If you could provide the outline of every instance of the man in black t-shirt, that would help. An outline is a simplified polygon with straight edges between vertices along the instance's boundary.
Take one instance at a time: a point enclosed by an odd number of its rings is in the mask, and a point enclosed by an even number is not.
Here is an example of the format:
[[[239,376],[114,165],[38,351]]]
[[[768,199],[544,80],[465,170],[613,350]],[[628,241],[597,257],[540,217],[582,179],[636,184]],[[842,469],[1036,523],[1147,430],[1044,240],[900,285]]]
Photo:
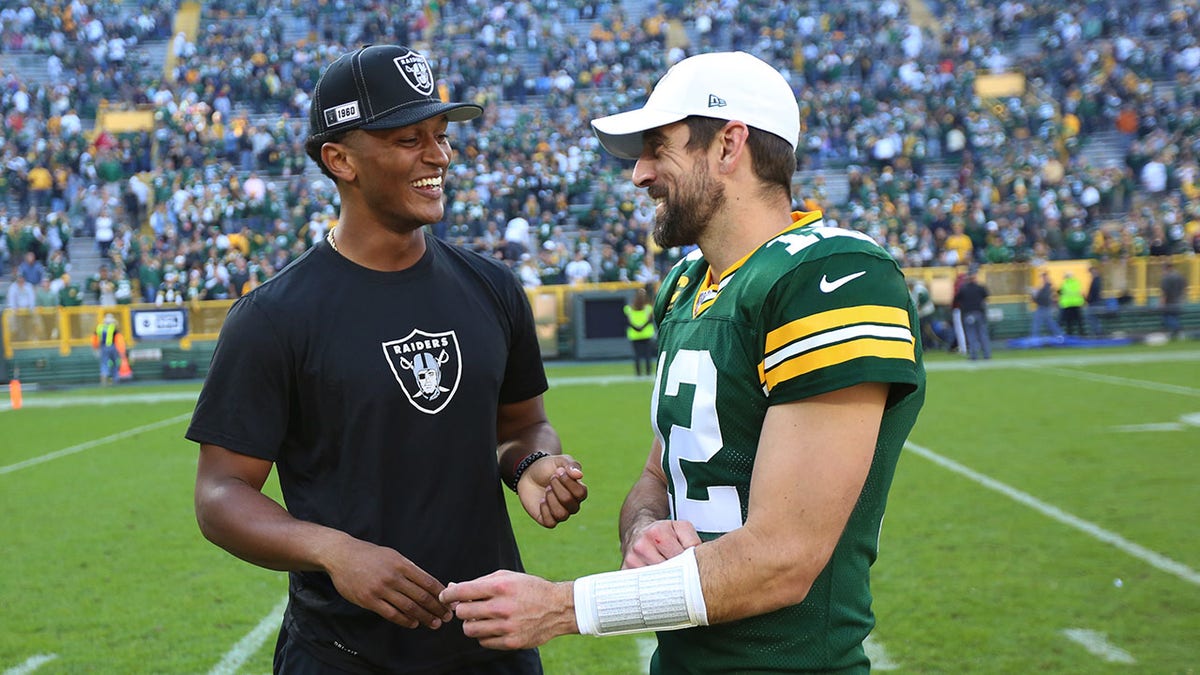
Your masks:
[[[443,184],[451,156],[447,123],[472,119],[482,112],[475,104],[441,102],[435,95],[433,74],[424,57],[404,46],[369,46],[341,57],[323,74],[314,91],[306,152],[337,185],[341,201],[340,224],[322,241],[233,306],[225,323],[186,438],[201,444],[195,499],[197,519],[205,537],[238,557],[267,568],[289,571],[289,602],[275,651],[275,672],[305,675],[323,673],[541,673],[537,650],[497,653],[468,638],[438,596],[447,583],[522,567],[500,483],[515,489],[527,514],[549,529],[575,514],[588,493],[578,461],[562,454],[560,440],[546,417],[541,396],[547,387],[528,301],[514,275],[500,263],[428,236],[423,228],[444,217]],[[273,466],[277,470],[286,510],[260,491]]]
[[[961,309],[969,356],[970,360],[990,359],[991,353],[987,314],[987,300],[989,292],[985,285],[978,281],[976,266],[971,266],[967,274],[966,281],[955,294],[953,300]]]

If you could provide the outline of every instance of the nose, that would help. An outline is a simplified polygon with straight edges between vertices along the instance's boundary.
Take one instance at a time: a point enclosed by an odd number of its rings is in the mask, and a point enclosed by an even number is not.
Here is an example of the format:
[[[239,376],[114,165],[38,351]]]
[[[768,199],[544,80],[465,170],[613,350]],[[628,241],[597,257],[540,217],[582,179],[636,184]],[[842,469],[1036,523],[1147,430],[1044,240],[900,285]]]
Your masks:
[[[632,175],[632,180],[636,187],[645,188],[652,184],[656,176],[654,161],[644,155],[636,161]]]
[[[439,140],[437,136],[432,136],[425,142],[425,150],[424,157],[427,162],[436,166],[444,167],[449,166],[452,150],[448,142]]]

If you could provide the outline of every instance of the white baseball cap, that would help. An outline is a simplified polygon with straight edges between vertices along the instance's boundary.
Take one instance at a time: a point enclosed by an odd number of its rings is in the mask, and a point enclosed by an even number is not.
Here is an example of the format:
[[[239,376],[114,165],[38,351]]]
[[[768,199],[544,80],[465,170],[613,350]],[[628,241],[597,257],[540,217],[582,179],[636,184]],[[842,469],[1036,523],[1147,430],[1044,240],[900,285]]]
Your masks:
[[[656,85],[643,108],[594,119],[591,124],[603,147],[616,157],[635,160],[642,154],[642,132],[682,120],[692,115],[744,122],[748,126],[777,135],[796,149],[800,132],[799,106],[792,88],[780,72],[765,62],[749,53],[739,51],[706,53],[687,58],[672,66]]]

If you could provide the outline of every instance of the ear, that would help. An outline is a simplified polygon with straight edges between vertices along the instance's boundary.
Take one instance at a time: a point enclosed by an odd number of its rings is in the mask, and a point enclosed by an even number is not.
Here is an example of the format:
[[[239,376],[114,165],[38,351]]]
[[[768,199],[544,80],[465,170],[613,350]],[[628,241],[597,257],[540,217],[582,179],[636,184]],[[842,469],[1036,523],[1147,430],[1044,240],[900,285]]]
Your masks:
[[[748,159],[747,147],[749,128],[744,122],[734,120],[726,123],[717,136],[718,158],[718,169],[720,173],[725,174],[733,173],[744,158]]]
[[[352,158],[349,154],[349,148],[344,139],[338,142],[327,142],[323,144],[320,151],[322,160],[331,173],[343,182],[353,181],[356,177],[356,169]]]

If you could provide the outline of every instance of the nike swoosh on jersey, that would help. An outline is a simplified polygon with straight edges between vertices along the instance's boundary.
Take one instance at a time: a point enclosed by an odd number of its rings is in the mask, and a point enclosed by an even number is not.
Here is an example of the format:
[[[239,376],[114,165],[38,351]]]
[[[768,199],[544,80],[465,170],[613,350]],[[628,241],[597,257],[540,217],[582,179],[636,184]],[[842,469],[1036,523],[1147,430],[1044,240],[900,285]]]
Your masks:
[[[865,270],[854,273],[844,276],[832,281],[828,280],[824,274],[819,283],[820,290],[824,293],[831,293],[847,283],[856,279],[866,274]]]

